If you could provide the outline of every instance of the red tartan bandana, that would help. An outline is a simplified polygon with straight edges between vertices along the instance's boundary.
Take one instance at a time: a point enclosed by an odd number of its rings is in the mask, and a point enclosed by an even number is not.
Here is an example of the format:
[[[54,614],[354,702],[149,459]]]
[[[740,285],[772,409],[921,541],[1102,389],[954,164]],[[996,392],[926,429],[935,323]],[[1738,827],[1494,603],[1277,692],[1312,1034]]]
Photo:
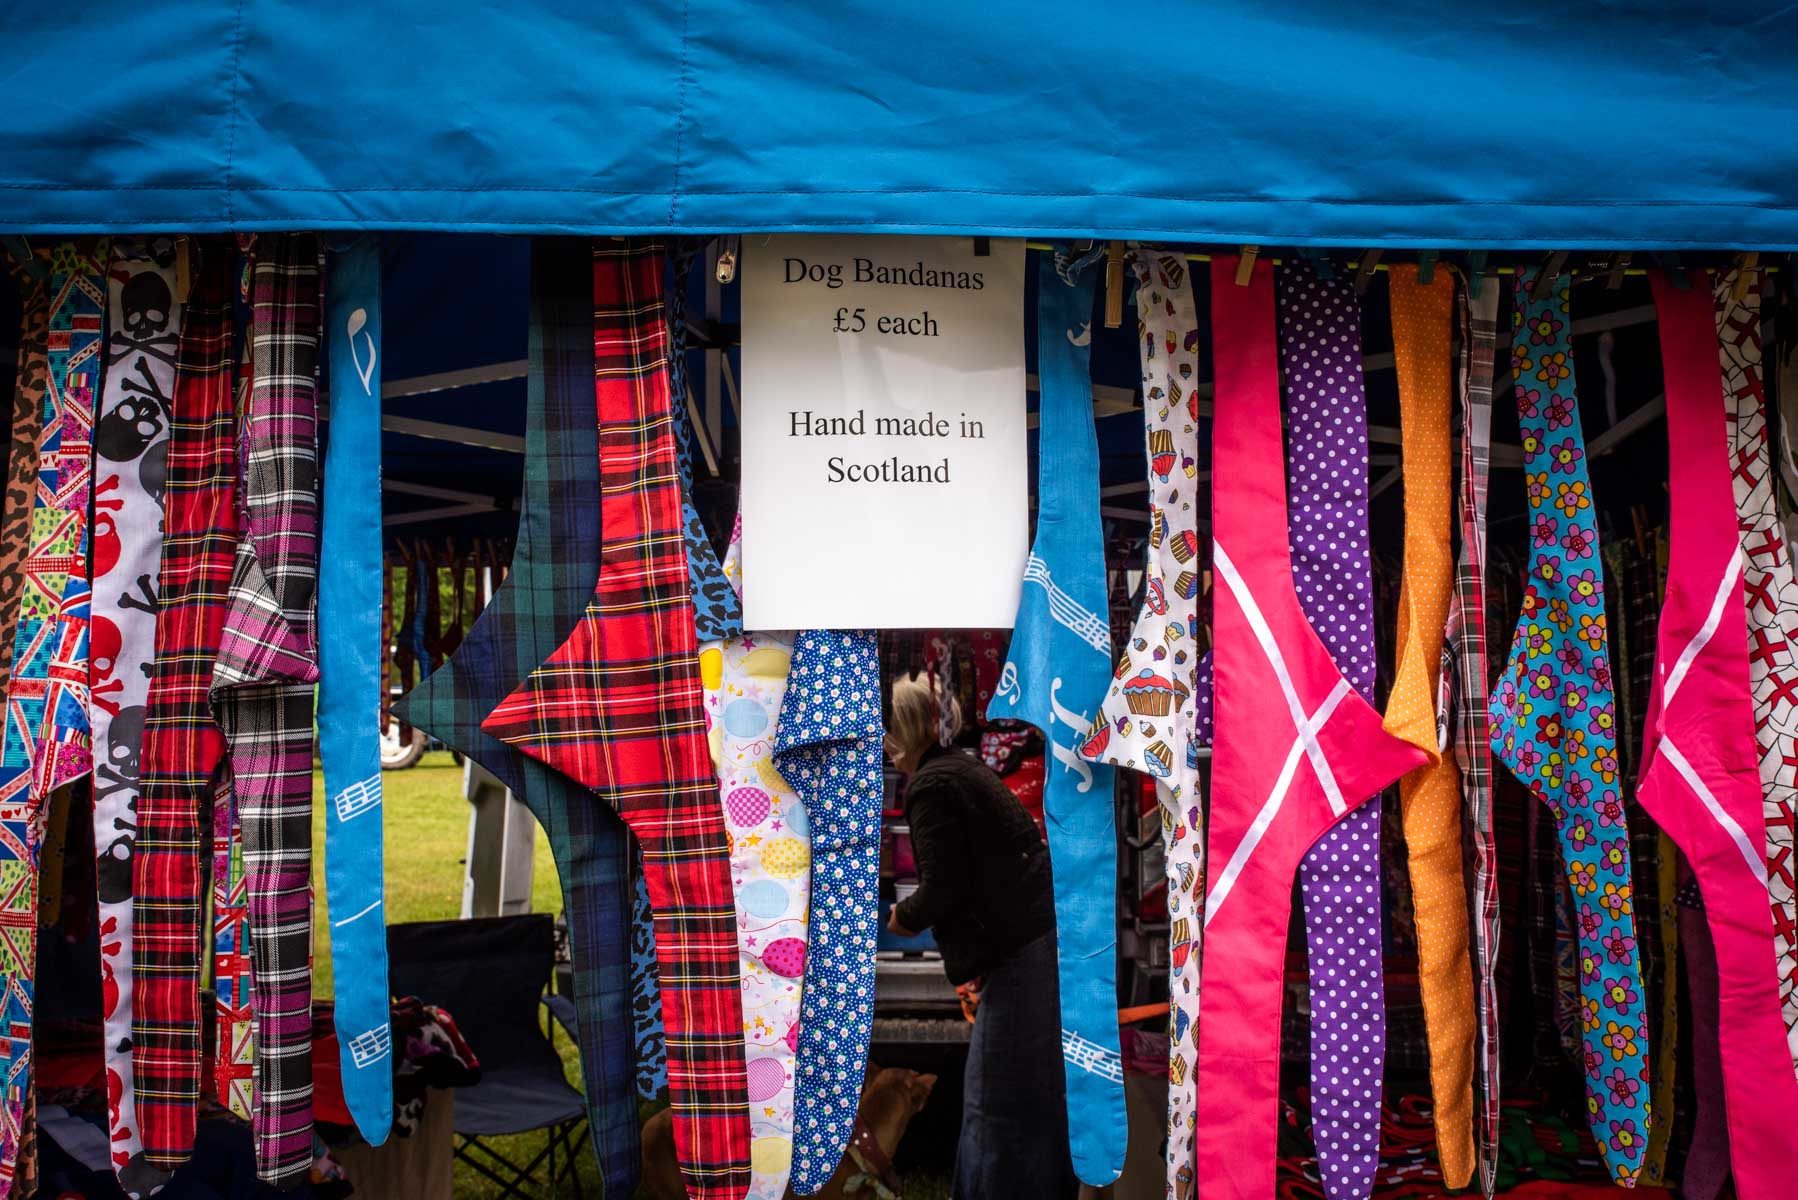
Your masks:
[[[209,691],[225,618],[238,533],[235,498],[237,470],[231,371],[233,253],[224,239],[202,245],[181,336],[165,486],[165,533],[161,565],[155,663],[149,691],[141,770],[138,838],[132,863],[135,901],[134,952],[136,1101],[145,1160],[149,1167],[170,1171],[187,1161],[193,1145],[201,1063],[200,964],[201,942],[201,809],[224,751],[224,739],[214,720]]]
[[[749,1184],[749,1122],[735,918],[726,836],[707,745],[682,530],[681,500],[670,407],[662,245],[652,240],[601,241],[594,245],[595,359],[601,481],[601,567],[595,595],[569,639],[483,722],[483,729],[595,791],[614,806],[642,843],[655,931],[677,1157],[694,1200],[735,1200]]]

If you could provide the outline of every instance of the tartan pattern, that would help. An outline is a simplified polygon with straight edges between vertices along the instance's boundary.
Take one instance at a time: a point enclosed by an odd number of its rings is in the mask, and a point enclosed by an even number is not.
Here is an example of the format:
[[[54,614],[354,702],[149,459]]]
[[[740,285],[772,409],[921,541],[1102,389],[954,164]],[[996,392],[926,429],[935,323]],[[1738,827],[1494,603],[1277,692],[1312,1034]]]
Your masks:
[[[6,687],[3,747],[0,755],[0,1032],[0,1196],[12,1189],[16,1163],[28,1148],[30,1128],[25,1116],[30,1088],[38,874],[46,803],[55,788],[82,777],[91,767],[87,711],[89,594],[87,517],[91,490],[92,433],[103,359],[106,242],[61,243],[52,254],[47,329],[47,376],[37,440],[38,470],[11,667]]]
[[[1487,719],[1489,676],[1485,628],[1486,504],[1489,478],[1490,426],[1494,398],[1499,282],[1489,277],[1458,290],[1460,393],[1462,411],[1460,524],[1461,544],[1444,647],[1442,687],[1453,688],[1453,743],[1461,770],[1466,827],[1474,849],[1471,888],[1476,1017],[1475,1078],[1476,1089],[1475,1140],[1480,1189],[1489,1198],[1496,1188],[1500,1097],[1499,1027],[1495,976],[1499,935],[1499,899],[1492,817],[1492,766]],[[1452,705],[1444,702],[1438,711],[1448,713]]]
[[[200,1074],[201,811],[224,753],[224,738],[214,719],[208,691],[225,621],[237,533],[235,504],[237,451],[232,391],[232,272],[236,255],[225,238],[190,242],[196,264],[181,336],[168,457],[156,646],[141,761],[138,839],[132,864],[135,900],[133,939],[135,1092],[145,1166],[171,1171],[186,1161],[192,1149]]]
[[[259,236],[251,279],[249,400],[240,435],[243,527],[236,548],[228,608],[211,679],[212,701],[228,750],[242,849],[234,859],[247,903],[250,951],[215,963],[215,976],[222,979],[225,960],[242,966],[236,996],[219,987],[215,1072],[221,1101],[231,1105],[247,1044],[254,1043],[254,1130],[259,1178],[287,1185],[303,1180],[311,1166],[311,924],[313,701],[318,672],[314,603],[318,568],[317,375],[321,329],[319,247],[315,234],[274,234]]]
[[[4,515],[0,522],[0,695],[4,694],[10,675],[19,610],[18,601],[24,578],[21,568],[30,538],[38,464],[38,442],[48,376],[48,336],[50,293],[48,281],[48,249],[37,251],[31,264],[11,263],[20,276],[21,321],[17,353]]]
[[[618,816],[565,777],[483,731],[480,723],[511,690],[555,651],[579,621],[600,569],[598,435],[595,418],[592,260],[586,240],[540,238],[533,241],[531,337],[525,424],[525,470],[516,543],[507,576],[449,660],[397,704],[398,716],[471,756],[523,800],[544,828],[558,871],[568,926],[583,1075],[592,1144],[608,1196],[631,1196],[640,1173],[640,1144],[633,1076],[629,927],[631,839]]]
[[[599,420],[601,567],[596,591],[570,638],[484,721],[482,727],[602,795],[639,837],[655,919],[676,1152],[694,1200],[743,1196],[749,1182],[749,1120],[735,917],[725,830],[707,745],[682,531],[681,504],[667,373],[663,248],[652,239],[594,244],[594,348]]]

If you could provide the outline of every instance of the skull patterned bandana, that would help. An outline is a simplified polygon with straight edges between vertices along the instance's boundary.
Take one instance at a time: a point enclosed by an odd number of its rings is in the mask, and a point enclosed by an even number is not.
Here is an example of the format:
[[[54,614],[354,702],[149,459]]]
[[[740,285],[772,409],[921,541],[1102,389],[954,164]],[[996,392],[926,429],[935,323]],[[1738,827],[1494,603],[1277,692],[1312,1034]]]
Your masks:
[[[1198,749],[1191,700],[1199,658],[1197,639],[1199,576],[1198,467],[1198,324],[1190,274],[1184,254],[1141,249],[1134,261],[1150,494],[1150,531],[1143,602],[1096,723],[1080,749],[1083,758],[1137,770],[1155,778],[1165,854],[1170,931],[1169,1086],[1166,1141],[1167,1195],[1183,1200],[1193,1194],[1196,1022],[1198,1012],[1201,918],[1197,908],[1203,885],[1203,838]]]
[[[135,1110],[131,1036],[133,903],[131,871],[149,668],[154,659],[158,573],[162,544],[163,490],[182,311],[173,240],[115,242],[109,279],[108,369],[95,437],[95,548],[90,639],[91,683],[90,706],[95,762],[94,809],[97,897],[101,925],[102,997],[110,1156],[115,1171],[126,1179],[130,1162],[141,1154]],[[101,553],[110,538],[114,554]]]
[[[1094,286],[1089,260],[1070,264],[1043,254],[1038,273],[1038,365],[1040,381],[1039,500],[1036,536],[1027,565],[1009,656],[987,717],[1025,720],[1042,730],[1050,753],[1044,797],[1056,916],[1062,1039],[1072,1162],[1079,1179],[1098,1188],[1116,1180],[1123,1166],[1127,1133],[1117,1015],[1113,769],[1085,761],[1076,751],[1099,714],[1112,673],[1099,493],[1098,449],[1093,425],[1089,352]],[[1174,680],[1141,685],[1173,708]]]
[[[1743,563],[1730,470],[1713,298],[1702,272],[1685,288],[1658,272],[1651,274],[1660,333],[1670,441],[1670,559],[1638,791],[1642,804],[1685,853],[1702,892],[1704,916],[1715,952],[1718,987],[1717,1022],[1732,1174],[1741,1200],[1768,1200],[1789,1195],[1798,1172],[1798,1145],[1791,1136],[1798,1091],[1786,1046],[1767,892],[1762,789],[1756,768],[1746,626],[1740,614]]]
[[[1534,297],[1535,274],[1518,275],[1512,367],[1522,436],[1532,549],[1529,579],[1507,665],[1488,709],[1494,755],[1552,812],[1575,902],[1579,953],[1579,1014],[1591,1128],[1615,1179],[1632,1184],[1640,1169],[1649,1123],[1648,1040],[1635,929],[1628,834],[1617,753],[1616,719],[1596,521],[1573,373],[1568,280],[1559,277],[1540,299]]]

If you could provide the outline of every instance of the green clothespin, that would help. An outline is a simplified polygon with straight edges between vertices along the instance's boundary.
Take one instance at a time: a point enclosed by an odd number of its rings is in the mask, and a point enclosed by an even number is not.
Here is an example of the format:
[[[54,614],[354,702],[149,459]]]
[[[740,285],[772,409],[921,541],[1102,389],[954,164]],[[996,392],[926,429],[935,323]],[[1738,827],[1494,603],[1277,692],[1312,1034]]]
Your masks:
[[[1439,254],[1436,249],[1424,249],[1419,252],[1418,262],[1417,281],[1420,285],[1430,285],[1433,281],[1435,269]]]
[[[1489,253],[1483,249],[1469,252],[1467,269],[1468,279],[1468,287],[1470,294],[1478,291],[1485,273]]]
[[[48,277],[47,267],[37,259],[28,238],[21,235],[9,235],[0,239],[0,243],[18,267],[36,279],[42,280]]]
[[[1300,251],[1311,265],[1317,278],[1322,282],[1334,279],[1334,268],[1326,252],[1320,249],[1312,247]]]
[[[1685,290],[1689,289],[1690,284],[1682,264],[1680,254],[1673,252],[1661,252],[1657,257],[1664,271],[1672,283],[1680,290]]]

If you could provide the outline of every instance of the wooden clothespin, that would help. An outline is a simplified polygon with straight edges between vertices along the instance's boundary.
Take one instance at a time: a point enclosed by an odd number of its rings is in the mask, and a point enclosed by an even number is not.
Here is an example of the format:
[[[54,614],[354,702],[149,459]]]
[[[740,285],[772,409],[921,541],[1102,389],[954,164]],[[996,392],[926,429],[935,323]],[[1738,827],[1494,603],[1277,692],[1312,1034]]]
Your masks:
[[[1623,251],[1614,256],[1606,283],[1607,290],[1615,291],[1620,289],[1624,281],[1626,270],[1632,258],[1631,252]]]
[[[177,301],[184,306],[190,297],[193,272],[192,265],[192,242],[190,236],[182,235],[176,239],[176,283]]]
[[[1235,285],[1239,287],[1247,287],[1251,279],[1260,248],[1256,245],[1245,245],[1240,248],[1238,265],[1234,279]]]
[[[1739,303],[1744,299],[1758,270],[1758,252],[1746,252],[1740,256],[1731,293],[1732,301]]]
[[[1424,249],[1419,252],[1417,274],[1416,279],[1418,284],[1427,286],[1433,282],[1434,274],[1440,251],[1433,249]]]
[[[1568,256],[1568,252],[1557,251],[1550,254],[1532,286],[1530,299],[1541,300],[1549,295],[1564,267]]]
[[[1105,283],[1106,288],[1105,327],[1111,329],[1119,328],[1122,324],[1124,292],[1124,242],[1116,240],[1108,243],[1106,254]]]
[[[1647,528],[1646,513],[1644,507],[1639,503],[1632,506],[1631,513],[1636,545],[1640,555],[1647,557]]]
[[[1353,290],[1357,296],[1364,295],[1383,256],[1383,251],[1376,249],[1369,249],[1362,254],[1353,283]]]

